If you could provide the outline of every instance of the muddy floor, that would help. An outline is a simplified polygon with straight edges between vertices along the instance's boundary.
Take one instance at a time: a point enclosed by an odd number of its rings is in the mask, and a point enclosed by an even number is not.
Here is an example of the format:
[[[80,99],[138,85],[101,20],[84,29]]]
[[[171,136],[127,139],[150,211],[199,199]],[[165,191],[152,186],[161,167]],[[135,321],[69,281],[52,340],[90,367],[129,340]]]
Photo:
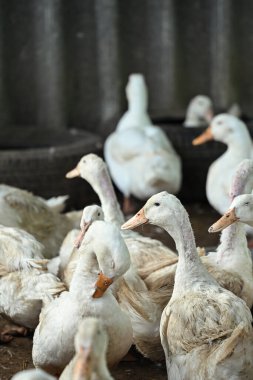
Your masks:
[[[31,356],[32,344],[32,334],[24,338],[15,337],[11,343],[0,345],[0,380],[6,380],[11,379],[12,375],[21,370],[33,367]],[[116,369],[111,370],[113,377],[117,380],[163,380],[167,379],[166,370],[164,363],[153,363],[145,359],[133,348],[131,351],[127,361],[121,362]],[[209,234],[207,231],[208,227],[220,216],[216,212],[207,205],[199,204],[194,204],[186,207],[189,213],[196,240],[197,246],[211,247],[216,246],[219,238],[218,234]],[[174,244],[171,238],[158,227],[146,225],[138,230],[145,235],[157,238],[164,242],[164,243],[173,249]],[[1,325],[4,320],[0,320]]]

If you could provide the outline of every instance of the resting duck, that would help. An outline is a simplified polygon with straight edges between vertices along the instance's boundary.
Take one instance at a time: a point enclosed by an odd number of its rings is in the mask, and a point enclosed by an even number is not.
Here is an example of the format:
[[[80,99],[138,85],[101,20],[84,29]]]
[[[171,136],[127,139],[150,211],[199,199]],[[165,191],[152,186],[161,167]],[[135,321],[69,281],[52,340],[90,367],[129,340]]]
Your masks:
[[[132,327],[128,315],[121,310],[116,300],[108,287],[119,278],[128,270],[130,263],[129,253],[117,227],[103,221],[95,221],[86,232],[85,243],[80,246],[80,257],[68,291],[61,293],[59,297],[51,302],[43,308],[40,317],[40,322],[35,331],[32,355],[35,367],[40,367],[50,373],[59,375],[72,358],[74,354],[74,338],[78,325],[84,317],[93,316],[101,319],[109,336],[109,344],[107,354],[107,361],[109,366],[116,364],[126,355],[132,343]]]
[[[44,259],[44,249],[43,245],[36,240],[33,236],[25,231],[18,228],[6,227],[0,224],[0,276],[4,275],[17,270],[21,270],[25,269],[34,268],[45,270],[47,269],[47,265],[49,260]]]
[[[74,357],[62,373],[59,380],[67,380],[71,379],[88,380],[96,379],[103,380],[113,380],[113,377],[111,376],[107,367],[106,358],[106,353],[108,345],[108,336],[102,321],[96,318],[89,317],[91,318],[85,318],[80,324],[75,339],[75,349],[76,353]]]
[[[46,300],[49,301],[58,296],[62,291],[66,289],[65,285],[56,277],[52,274],[43,272],[37,269],[30,269],[12,272],[0,278],[0,315],[10,320],[14,323],[30,329],[35,329],[39,322],[39,316],[42,306],[42,302]]]
[[[177,193],[181,185],[181,162],[180,158],[175,151],[166,134],[158,127],[153,125],[147,114],[147,89],[145,84],[144,77],[140,74],[131,74],[126,89],[129,108],[117,125],[116,131],[108,136],[105,142],[104,149],[104,155],[111,175],[113,180],[124,196],[123,210],[126,214],[132,211],[132,207],[130,199],[131,195],[143,200],[160,190],[165,189],[173,193]]]
[[[43,259],[43,246],[30,234],[20,229],[2,226],[0,226],[0,296],[0,314],[18,324],[27,328],[33,329],[37,326],[43,298],[53,298],[60,292],[65,289],[65,285],[56,277],[46,271],[48,260]],[[10,331],[14,330],[11,327]]]
[[[80,214],[78,213],[61,214],[58,212],[59,208],[49,206],[45,200],[26,191],[4,185],[0,185],[0,224],[9,227],[16,227],[25,230],[35,237],[38,241],[42,243],[45,248],[44,255],[47,258],[51,258],[58,255],[60,246],[68,231],[78,226],[80,218]]]
[[[203,265],[197,253],[193,233],[188,216],[184,208],[176,197],[166,192],[161,192],[151,197],[137,214],[122,226],[122,228],[133,228],[144,223],[151,223],[163,228],[170,234],[175,241],[179,255],[179,259],[176,272],[173,294],[162,315],[160,330],[161,338],[166,358],[168,378],[173,380],[190,379],[209,380],[213,379],[220,380],[232,378],[253,378],[253,365],[252,361],[253,345],[252,317],[249,309],[244,301],[219,285],[216,281],[207,271]]]
[[[227,150],[223,155],[213,162],[208,171],[206,186],[206,194],[209,202],[221,215],[228,209],[230,202],[230,198],[229,193],[233,174],[237,165],[244,159],[251,158],[252,146],[252,142],[247,127],[242,121],[235,117],[227,114],[220,114],[213,119],[209,128],[201,135],[193,140],[193,145],[198,145],[213,139],[224,143],[229,146]]]

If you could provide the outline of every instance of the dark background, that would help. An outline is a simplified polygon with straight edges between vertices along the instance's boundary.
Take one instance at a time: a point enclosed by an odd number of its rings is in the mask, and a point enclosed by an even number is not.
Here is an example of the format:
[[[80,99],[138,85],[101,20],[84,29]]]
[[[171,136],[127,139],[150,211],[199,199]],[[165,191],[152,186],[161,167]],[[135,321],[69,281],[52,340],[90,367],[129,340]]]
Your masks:
[[[206,94],[212,98],[216,112],[226,109],[235,101],[239,103],[247,120],[253,117],[253,2],[248,0],[5,0],[0,1],[0,181],[5,183],[24,188],[46,197],[62,193],[70,194],[72,207],[80,207],[84,200],[76,201],[85,190],[84,181],[70,184],[63,175],[75,164],[82,155],[91,151],[102,154],[102,140],[114,130],[117,122],[126,108],[125,87],[129,73],[139,72],[145,75],[149,91],[149,112],[154,121],[159,123],[164,119],[168,120],[166,131],[183,160],[183,187],[179,197],[186,201],[205,201],[205,182],[208,166],[225,149],[214,143],[209,143],[203,147],[191,148],[191,141],[199,132],[180,129],[171,126],[170,122],[183,119],[188,102],[196,94]],[[74,138],[67,135],[72,128],[80,129],[86,133],[75,138],[80,145],[68,146]],[[86,131],[96,135],[92,142]],[[27,148],[37,148],[27,153]]]

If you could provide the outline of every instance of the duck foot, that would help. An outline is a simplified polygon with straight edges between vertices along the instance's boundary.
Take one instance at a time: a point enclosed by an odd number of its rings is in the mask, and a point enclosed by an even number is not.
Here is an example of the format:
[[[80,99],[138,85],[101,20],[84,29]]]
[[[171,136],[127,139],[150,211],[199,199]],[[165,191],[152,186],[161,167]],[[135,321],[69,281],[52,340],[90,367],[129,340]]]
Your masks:
[[[136,209],[136,208],[132,200],[131,201],[131,197],[124,197],[123,201],[123,205],[122,208],[123,212],[125,215],[129,215],[135,213]]]
[[[6,325],[0,328],[0,342],[4,343],[8,343],[9,342],[13,339],[13,337],[17,335],[26,336],[28,331],[25,327],[19,326],[12,324],[6,324]]]

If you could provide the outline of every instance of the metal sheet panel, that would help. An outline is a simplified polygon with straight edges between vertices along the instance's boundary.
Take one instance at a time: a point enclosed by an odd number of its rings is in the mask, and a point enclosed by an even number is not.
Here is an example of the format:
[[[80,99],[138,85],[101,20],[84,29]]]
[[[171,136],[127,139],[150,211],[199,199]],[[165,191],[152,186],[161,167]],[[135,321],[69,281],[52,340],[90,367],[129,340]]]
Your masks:
[[[183,117],[189,100],[193,96],[200,93],[211,96],[217,110],[224,109],[236,100],[241,106],[244,114],[249,117],[253,117],[253,78],[252,74],[253,26],[252,20],[253,4],[250,0],[181,0],[49,0],[11,0],[7,2],[2,0],[0,10],[1,25],[0,30],[0,94],[2,114],[0,121],[3,126],[8,120],[14,124],[42,126],[59,129],[75,126],[89,130],[96,130],[106,135],[114,128],[116,122],[126,107],[125,90],[128,75],[133,72],[140,72],[145,75],[149,90],[149,110],[152,117]]]

